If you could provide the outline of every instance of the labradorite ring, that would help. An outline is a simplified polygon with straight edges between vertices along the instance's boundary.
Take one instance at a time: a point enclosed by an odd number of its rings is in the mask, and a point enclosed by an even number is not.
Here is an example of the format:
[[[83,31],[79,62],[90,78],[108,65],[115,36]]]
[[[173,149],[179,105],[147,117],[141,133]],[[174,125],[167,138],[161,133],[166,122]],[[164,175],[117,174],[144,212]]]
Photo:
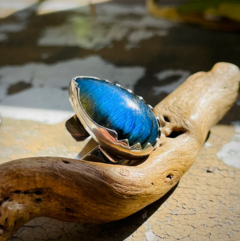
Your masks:
[[[89,134],[92,138],[80,154],[79,158],[83,158],[93,153],[105,161],[118,162],[124,160],[138,159],[147,156],[153,151],[157,144],[161,134],[159,118],[156,117],[151,106],[146,104],[142,97],[136,95],[130,90],[124,88],[118,84],[114,84],[107,80],[100,79],[95,77],[83,76],[79,76],[71,79],[69,86],[69,97],[72,107],[75,112],[76,116],[65,123],[68,130],[77,141],[76,135],[81,138],[79,140],[84,139],[84,131],[86,138]],[[74,121],[75,125],[82,125],[82,127],[71,128]]]

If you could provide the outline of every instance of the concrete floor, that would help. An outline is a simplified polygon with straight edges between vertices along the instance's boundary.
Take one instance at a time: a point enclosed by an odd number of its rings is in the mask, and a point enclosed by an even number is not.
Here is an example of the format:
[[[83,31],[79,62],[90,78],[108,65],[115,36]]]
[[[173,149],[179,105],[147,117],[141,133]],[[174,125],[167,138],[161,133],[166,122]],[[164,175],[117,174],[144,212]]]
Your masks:
[[[24,0],[18,1],[0,0],[0,115],[2,119],[0,130],[0,163],[30,156],[62,156],[75,157],[82,145],[73,141],[64,128],[64,121],[73,114],[68,98],[67,86],[70,80],[77,75],[88,75],[108,79],[132,90],[137,94],[143,96],[148,103],[154,106],[177,87],[191,74],[198,71],[207,71],[218,61],[232,62],[240,67],[240,36],[238,32],[223,32],[206,29],[193,25],[153,18],[148,12],[143,1],[134,1],[130,4],[123,1],[111,1],[89,6],[86,1],[46,1]],[[149,241],[162,240],[239,240],[240,220],[240,193],[239,189],[240,179],[240,151],[240,94],[233,107],[217,126],[213,128],[209,139],[195,163],[172,192],[150,206],[126,219],[106,225],[93,225],[66,223],[46,218],[35,219],[19,230],[11,241],[70,240],[145,240]]]

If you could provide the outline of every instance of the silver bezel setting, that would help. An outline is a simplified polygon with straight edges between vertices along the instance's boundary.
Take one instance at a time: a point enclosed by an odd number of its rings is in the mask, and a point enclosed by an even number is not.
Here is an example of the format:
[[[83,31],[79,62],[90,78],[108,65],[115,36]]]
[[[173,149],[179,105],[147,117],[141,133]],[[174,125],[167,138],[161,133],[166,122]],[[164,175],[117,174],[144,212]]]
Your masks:
[[[152,107],[148,105],[148,106],[154,115],[157,121],[158,129],[158,138],[156,138],[156,143],[153,147],[149,142],[143,149],[139,142],[129,147],[129,143],[128,139],[118,140],[118,135],[116,131],[107,128],[99,125],[93,120],[88,116],[83,107],[80,100],[80,89],[77,84],[76,79],[81,78],[89,78],[110,83],[114,85],[127,91],[141,100],[145,102],[141,96],[137,96],[130,90],[124,88],[120,85],[111,83],[110,81],[90,76],[78,76],[73,78],[70,82],[69,87],[69,99],[73,109],[82,124],[86,130],[99,145],[103,147],[109,151],[125,158],[130,158],[135,159],[143,157],[149,155],[154,149],[158,144],[160,137],[161,130],[160,126],[160,122],[158,117],[156,117]]]

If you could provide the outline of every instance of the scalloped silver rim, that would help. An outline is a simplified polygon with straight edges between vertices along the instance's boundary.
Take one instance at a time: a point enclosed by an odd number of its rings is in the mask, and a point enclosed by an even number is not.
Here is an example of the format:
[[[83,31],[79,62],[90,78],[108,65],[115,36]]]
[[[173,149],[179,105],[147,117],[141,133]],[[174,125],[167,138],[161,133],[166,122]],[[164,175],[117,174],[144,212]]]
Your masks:
[[[160,138],[161,132],[160,122],[158,117],[155,114],[152,107],[149,105],[147,105],[154,115],[156,119],[158,127],[158,136],[155,141],[157,141],[153,147],[149,141],[146,146],[142,149],[141,145],[139,142],[129,147],[129,143],[128,139],[118,140],[118,133],[114,130],[99,125],[93,120],[87,114],[82,106],[80,99],[80,89],[77,85],[76,79],[82,78],[89,78],[107,82],[112,84],[127,91],[133,95],[137,97],[145,103],[143,97],[135,95],[131,90],[126,89],[119,84],[113,84],[108,80],[102,79],[92,76],[76,76],[70,81],[69,88],[69,99],[72,106],[76,114],[84,127],[94,139],[97,142],[101,145],[111,149],[116,149],[120,152],[131,155],[136,156],[145,156],[150,154],[154,149],[157,145]],[[101,132],[100,137],[98,136]]]

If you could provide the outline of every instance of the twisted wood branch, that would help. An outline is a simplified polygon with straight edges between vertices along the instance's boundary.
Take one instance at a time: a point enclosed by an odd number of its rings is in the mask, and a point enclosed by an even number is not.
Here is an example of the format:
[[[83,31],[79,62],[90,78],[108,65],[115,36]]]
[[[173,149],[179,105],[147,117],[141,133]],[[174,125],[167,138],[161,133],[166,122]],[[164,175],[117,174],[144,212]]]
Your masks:
[[[0,165],[0,241],[7,240],[23,225],[33,218],[41,216],[49,217],[65,221],[89,223],[105,223],[124,218],[138,211],[161,197],[177,184],[181,177],[190,167],[201,149],[210,128],[218,122],[228,110],[236,99],[240,76],[239,70],[236,66],[226,63],[217,63],[210,72],[200,72],[191,76],[177,89],[155,107],[154,111],[159,117],[163,127],[160,146],[141,164],[134,166],[125,166],[100,163],[57,157],[36,157],[17,160]]]

